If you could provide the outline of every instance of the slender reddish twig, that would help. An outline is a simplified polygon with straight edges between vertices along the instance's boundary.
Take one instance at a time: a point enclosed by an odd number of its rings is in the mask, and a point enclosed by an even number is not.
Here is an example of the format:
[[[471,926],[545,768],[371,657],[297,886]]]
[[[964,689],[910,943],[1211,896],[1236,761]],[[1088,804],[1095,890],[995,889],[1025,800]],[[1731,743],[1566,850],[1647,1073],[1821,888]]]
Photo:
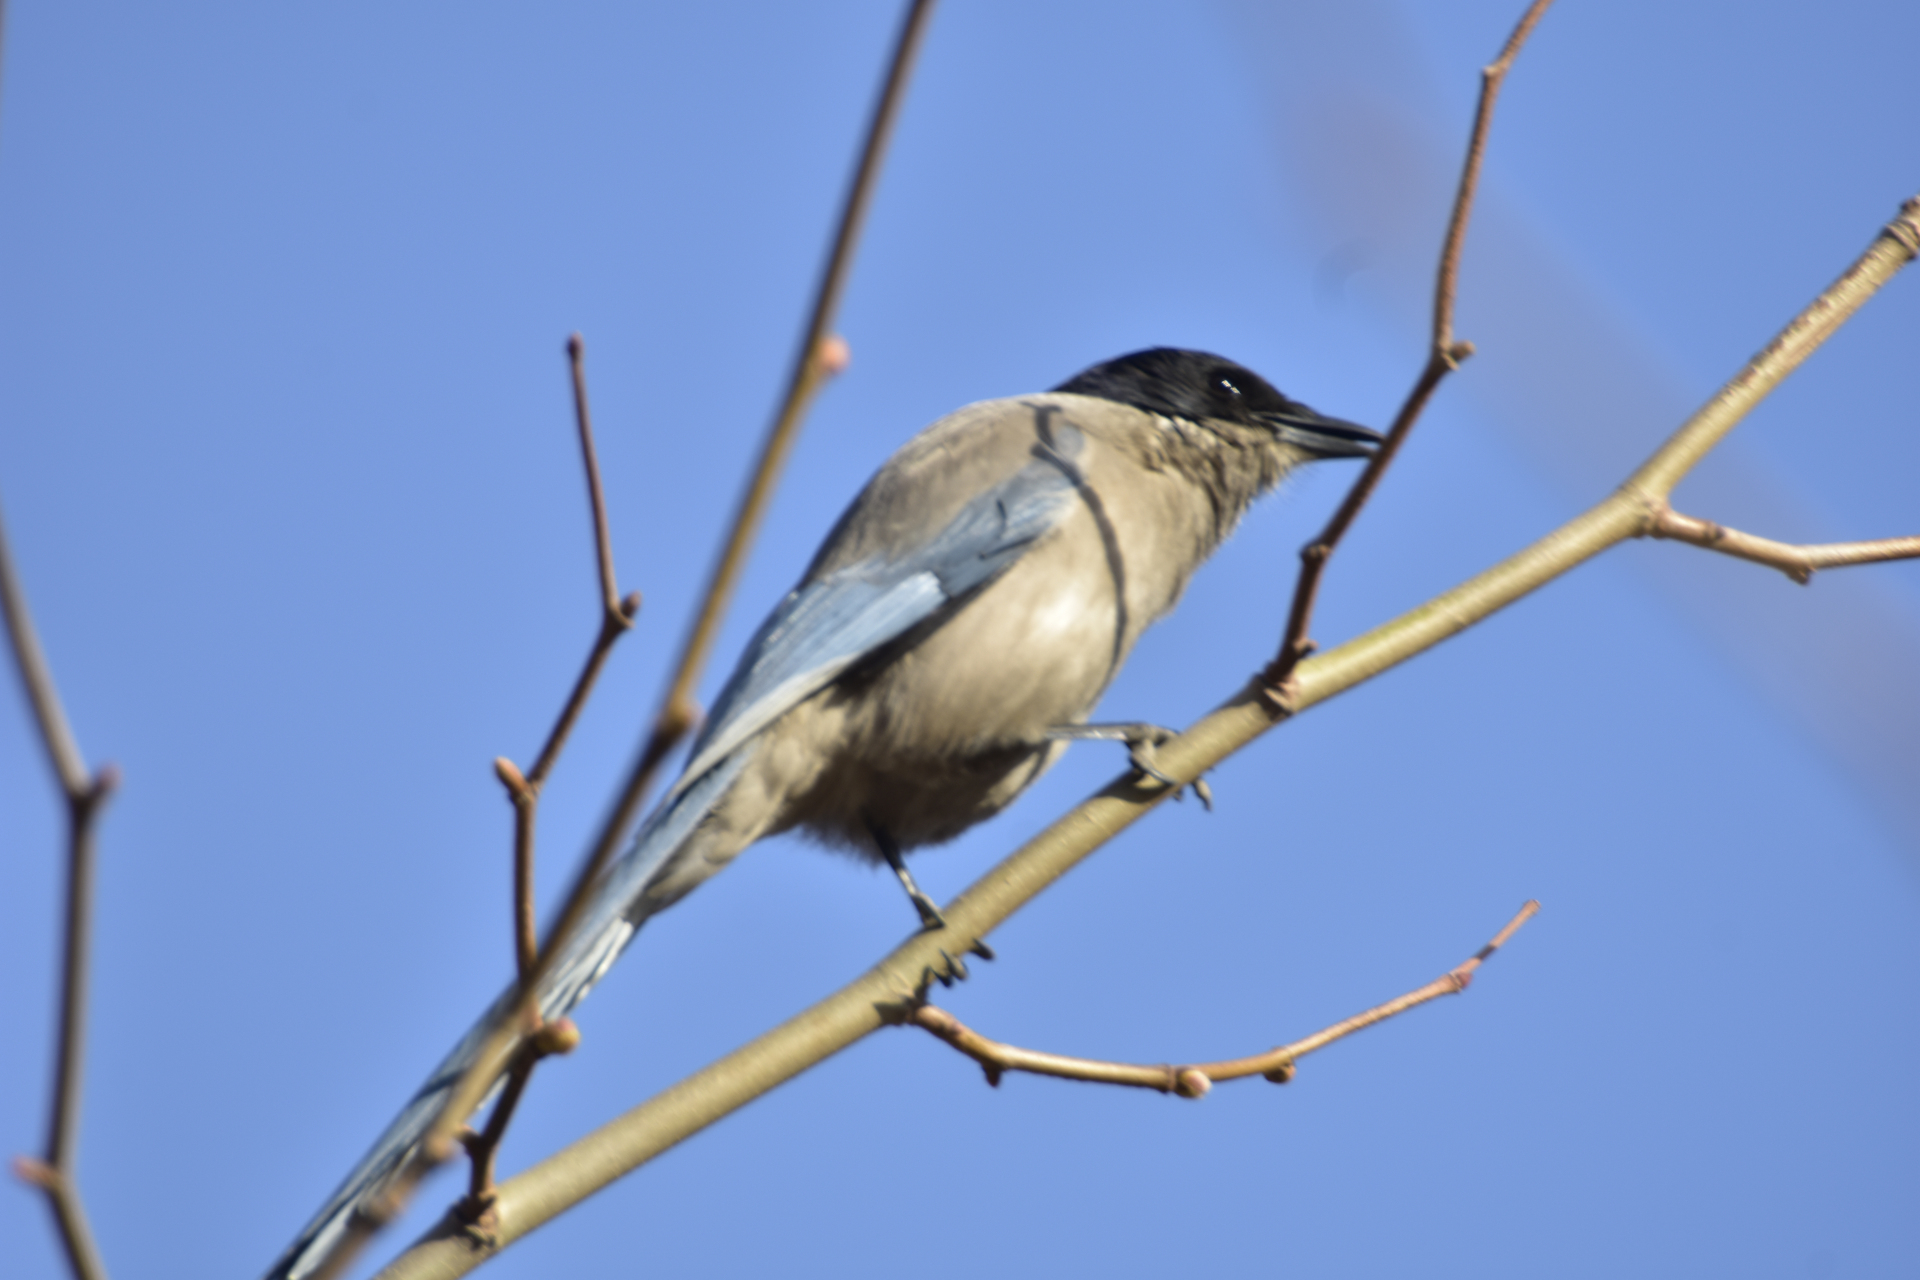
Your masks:
[[[1475,971],[1539,910],[1538,902],[1529,900],[1495,937],[1472,957],[1430,983],[1302,1039],[1260,1054],[1228,1061],[1190,1065],[1144,1065],[1075,1058],[1019,1048],[978,1035],[942,1009],[922,1003],[910,1016],[910,1020],[981,1064],[989,1084],[997,1087],[1004,1072],[1015,1071],[1089,1082],[1145,1088],[1190,1098],[1204,1097],[1214,1083],[1258,1075],[1279,1084],[1291,1080],[1298,1058],[1439,997],[1465,991]]]
[[[537,812],[541,791],[618,638],[632,627],[641,603],[638,592],[620,599],[613,563],[609,523],[598,466],[586,391],[583,339],[576,332],[567,343],[576,418],[594,531],[602,614],[598,632],[585,663],[531,771],[523,775],[510,758],[496,758],[495,770],[515,807],[514,914],[517,972],[523,980],[532,972],[538,957],[534,883]],[[520,1097],[542,1053],[522,1052],[483,1132],[468,1134],[465,1143],[471,1162],[469,1212],[479,1221],[490,1204],[496,1153]],[[535,1033],[543,1029],[530,997],[523,1012],[526,1027]],[[565,1047],[546,1052],[569,1052],[579,1041],[571,1023],[565,1020]]]
[[[710,576],[704,600],[687,635],[653,725],[564,900],[558,919],[538,950],[534,965],[518,979],[522,993],[534,990],[582,913],[593,887],[637,816],[657,771],[698,718],[691,693],[703,671],[748,548],[809,403],[823,381],[846,365],[845,345],[830,334],[865,213],[933,6],[933,0],[911,0],[897,39],[884,86],[876,104],[782,405],[765,437],[759,459],[736,510],[732,528]],[[457,1134],[493,1081],[512,1067],[526,1029],[521,1018],[496,1027],[460,1086],[452,1093],[421,1150],[391,1182],[382,1222],[409,1199],[426,1167],[451,1155]],[[328,1257],[320,1274],[338,1274],[380,1223],[367,1214],[355,1222]]]
[[[73,1272],[81,1280],[105,1280],[106,1272],[91,1230],[75,1178],[82,1091],[96,819],[119,779],[112,765],[90,774],[71,730],[28,610],[27,602],[0,521],[0,601],[17,669],[66,806],[68,822],[68,868],[57,1060],[44,1159],[16,1157],[15,1174],[45,1191]]]
[[[1288,684],[1295,669],[1316,647],[1308,634],[1321,580],[1332,554],[1377,487],[1441,381],[1474,351],[1471,343],[1454,339],[1453,323],[1460,259],[1475,199],[1493,111],[1506,74],[1551,0],[1534,0],[1509,37],[1498,58],[1482,70],[1482,85],[1474,122],[1441,253],[1436,279],[1432,333],[1428,358],[1384,439],[1323,531],[1300,551],[1301,564],[1280,649],[1262,676],[1278,711],[1292,712]]]
[[[517,970],[523,979],[531,972],[539,954],[533,882],[535,823],[539,795],[618,638],[632,627],[642,600],[637,592],[620,599],[613,563],[609,524],[599,471],[586,391],[583,339],[576,332],[567,343],[576,418],[593,524],[602,610],[600,626],[587,659],[532,769],[524,774],[506,757],[495,760],[496,771],[516,808],[514,897]]]
[[[922,35],[933,8],[933,0],[911,0],[845,204],[783,403],[765,439],[758,462],[738,506],[729,536],[710,576],[703,603],[686,638],[651,731],[568,894],[558,921],[544,941],[533,979],[523,979],[523,987],[531,988],[571,931],[595,883],[637,814],[658,768],[697,719],[691,691],[703,670],[750,543],[805,411],[832,363],[830,330],[868,204]],[[448,1137],[496,1075],[511,1051],[512,1029],[501,1028],[447,1105],[430,1145],[444,1153]]]
[[[1713,551],[1777,568],[1798,583],[1806,584],[1819,569],[1895,560],[1920,558],[1920,536],[1825,544],[1786,544],[1679,513],[1663,503],[1653,509],[1644,536],[1681,541]]]

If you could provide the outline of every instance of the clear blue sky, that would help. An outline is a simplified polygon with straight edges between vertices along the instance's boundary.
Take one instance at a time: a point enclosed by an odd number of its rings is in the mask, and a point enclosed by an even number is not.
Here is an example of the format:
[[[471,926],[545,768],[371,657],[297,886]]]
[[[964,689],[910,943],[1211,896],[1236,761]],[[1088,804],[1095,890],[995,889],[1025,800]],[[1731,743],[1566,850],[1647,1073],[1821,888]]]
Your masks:
[[[126,774],[104,828],[82,1182],[116,1276],[250,1277],[264,1267],[508,974],[508,811],[488,762],[533,756],[596,624],[561,344],[584,331],[622,585],[647,600],[543,805],[543,887],[555,893],[632,747],[784,373],[897,6],[11,4],[0,100],[0,501],[82,747]],[[1801,589],[1766,571],[1663,543],[1625,547],[1420,659],[1268,736],[1214,776],[1219,812],[1166,805],[995,935],[1001,959],[940,1000],[987,1033],[1064,1052],[1157,1061],[1264,1049],[1424,981],[1467,955],[1528,896],[1546,908],[1471,992],[1309,1059],[1294,1085],[1221,1087],[1200,1104],[1023,1078],[990,1092],[971,1065],[915,1033],[880,1034],[624,1181],[494,1263],[496,1276],[1264,1275],[1363,1276],[1907,1276],[1920,1249],[1920,662],[1920,564],[1844,570]],[[855,363],[817,407],[747,577],[708,691],[863,478],[910,433],[960,403],[1047,387],[1093,361],[1153,343],[1219,349],[1326,412],[1383,425],[1418,366],[1422,297],[1477,79],[1521,5],[950,2],[935,19],[842,316]],[[1450,384],[1333,571],[1316,634],[1335,643],[1455,583],[1591,503],[1846,264],[1920,181],[1913,4],[1567,4],[1551,11],[1503,97],[1459,321],[1483,352]],[[519,1168],[859,973],[912,923],[888,877],[780,840],[657,921],[582,1011],[583,1051],[541,1072],[503,1157]],[[1679,492],[1683,508],[1779,537],[1834,539],[1920,532],[1920,273],[1897,280]],[[1103,712],[1184,725],[1230,693],[1275,644],[1293,558],[1350,473],[1330,465],[1262,508],[1137,654]],[[59,812],[12,680],[0,709],[0,1149],[38,1148],[51,1054]],[[915,865],[942,898],[1120,768],[1118,750],[1083,745],[1005,816]],[[61,1275],[42,1204],[0,1188],[0,1248],[12,1276]],[[383,1246],[410,1239],[459,1188],[445,1175]]]

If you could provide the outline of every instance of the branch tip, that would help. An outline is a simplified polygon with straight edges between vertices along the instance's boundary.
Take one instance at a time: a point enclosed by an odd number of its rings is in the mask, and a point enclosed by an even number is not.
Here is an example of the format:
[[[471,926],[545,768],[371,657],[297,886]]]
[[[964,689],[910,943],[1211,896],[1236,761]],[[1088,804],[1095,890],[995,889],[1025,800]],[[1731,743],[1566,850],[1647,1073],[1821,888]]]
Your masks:
[[[512,799],[517,802],[529,795],[531,788],[526,778],[514,762],[507,757],[501,756],[492,761],[496,776],[509,792]]]

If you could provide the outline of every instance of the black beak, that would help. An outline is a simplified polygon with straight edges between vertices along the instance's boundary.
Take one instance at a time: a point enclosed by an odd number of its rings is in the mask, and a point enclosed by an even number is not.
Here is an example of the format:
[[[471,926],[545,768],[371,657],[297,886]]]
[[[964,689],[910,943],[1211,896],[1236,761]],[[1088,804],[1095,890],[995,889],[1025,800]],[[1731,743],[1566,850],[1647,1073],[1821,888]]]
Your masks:
[[[1370,457],[1384,437],[1374,430],[1346,421],[1321,415],[1306,406],[1296,404],[1287,410],[1259,414],[1261,421],[1271,429],[1281,441],[1299,448],[1318,458],[1355,457]]]

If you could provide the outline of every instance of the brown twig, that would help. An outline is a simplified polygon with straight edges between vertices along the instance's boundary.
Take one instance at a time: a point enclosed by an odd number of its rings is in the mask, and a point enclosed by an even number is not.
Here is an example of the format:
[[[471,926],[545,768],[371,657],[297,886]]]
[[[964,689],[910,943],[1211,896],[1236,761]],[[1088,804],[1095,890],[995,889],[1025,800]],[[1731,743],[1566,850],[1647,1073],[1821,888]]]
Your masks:
[[[567,342],[576,419],[592,516],[601,600],[601,622],[589,655],[530,772],[523,774],[510,758],[498,757],[493,765],[515,808],[514,873],[514,926],[517,972],[524,984],[539,957],[534,887],[536,822],[540,795],[616,641],[632,627],[642,600],[637,592],[620,599],[613,562],[609,524],[597,460],[586,391],[583,338],[576,332]],[[468,1131],[463,1141],[471,1160],[469,1203],[477,1220],[490,1203],[497,1149],[541,1053],[522,1051],[483,1132]],[[543,1026],[530,996],[522,1010],[526,1028],[535,1035],[554,1030]],[[567,1047],[548,1052],[568,1052],[578,1043],[578,1031],[565,1019]]]
[[[830,333],[864,217],[921,40],[933,9],[933,0],[910,0],[849,190],[782,405],[764,439],[759,458],[737,508],[730,533],[710,575],[704,599],[689,630],[650,731],[567,894],[563,906],[529,970],[519,978],[521,994],[533,991],[579,919],[593,888],[636,817],[658,769],[699,717],[691,694],[703,671],[749,546],[810,401],[824,380],[846,367],[846,344]],[[408,1200],[426,1168],[450,1156],[465,1122],[493,1081],[512,1068],[527,1030],[511,1018],[496,1027],[415,1156],[390,1182],[383,1221]],[[318,1274],[337,1274],[380,1225],[364,1214],[344,1234]]]
[[[1300,551],[1301,564],[1279,653],[1263,674],[1275,710],[1290,714],[1294,707],[1289,683],[1298,664],[1316,649],[1309,635],[1319,585],[1334,551],[1370,498],[1442,380],[1474,351],[1471,343],[1454,339],[1453,322],[1460,260],[1476,194],[1493,110],[1506,74],[1551,0],[1534,0],[1509,37],[1498,58],[1482,70],[1482,84],[1476,114],[1439,261],[1435,287],[1433,323],[1428,358],[1383,441],[1325,528]]]
[[[18,672],[66,806],[68,822],[68,868],[57,1060],[44,1159],[16,1157],[15,1174],[45,1191],[73,1272],[81,1280],[104,1280],[106,1272],[91,1230],[75,1178],[82,1092],[96,819],[119,779],[112,765],[90,774],[71,730],[34,626],[0,521],[0,600]]]
[[[539,955],[533,882],[535,820],[540,792],[588,698],[607,657],[618,638],[633,627],[642,600],[637,592],[620,598],[613,563],[609,524],[599,471],[586,391],[583,339],[576,332],[567,342],[576,419],[593,524],[602,608],[599,630],[582,670],[532,769],[524,774],[505,757],[495,760],[495,769],[516,809],[514,898],[517,970],[523,980],[532,970]]]
[[[467,1273],[503,1249],[667,1150],[881,1028],[905,1020],[954,938],[983,938],[1105,843],[1167,800],[1171,788],[1143,789],[1130,769],[993,867],[943,908],[947,930],[915,932],[858,979],[499,1186],[498,1238],[477,1250],[458,1224],[439,1223],[380,1273],[380,1280],[442,1280]],[[1442,643],[1642,530],[1648,493],[1665,494],[1736,424],[1920,252],[1920,197],[1916,197],[1855,261],[1651,456],[1619,491],[1469,580],[1300,665],[1296,707],[1314,707]],[[1193,779],[1276,727],[1269,688],[1258,675],[1207,716],[1158,751],[1157,765],[1175,779]]]
[[[997,1087],[1005,1072],[1023,1072],[1081,1081],[1144,1088],[1189,1098],[1203,1097],[1214,1083],[1258,1075],[1279,1084],[1292,1079],[1296,1060],[1358,1031],[1440,997],[1465,991],[1478,967],[1511,938],[1539,909],[1539,903],[1529,900],[1486,946],[1443,976],[1411,992],[1301,1039],[1258,1055],[1228,1061],[1189,1065],[1142,1065],[1075,1058],[1019,1048],[978,1035],[946,1011],[925,1003],[915,1008],[908,1019],[982,1065],[989,1085]]]
[[[1823,544],[1787,544],[1676,512],[1662,502],[1652,509],[1644,536],[1674,540],[1779,569],[1796,582],[1806,585],[1817,570],[1867,563],[1920,558],[1920,535],[1876,540]]]

